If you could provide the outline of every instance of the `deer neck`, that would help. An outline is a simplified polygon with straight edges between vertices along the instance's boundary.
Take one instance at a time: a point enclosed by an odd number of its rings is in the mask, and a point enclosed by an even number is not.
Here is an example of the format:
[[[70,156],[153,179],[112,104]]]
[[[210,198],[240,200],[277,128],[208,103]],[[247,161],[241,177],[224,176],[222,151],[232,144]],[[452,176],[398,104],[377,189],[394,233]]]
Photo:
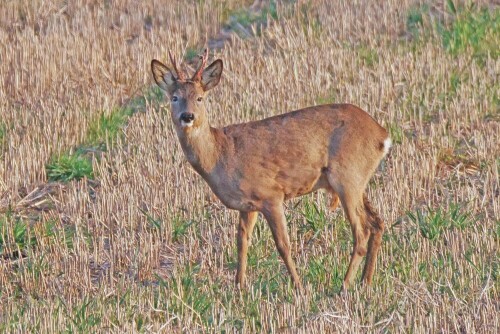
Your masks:
[[[182,148],[188,161],[198,173],[204,177],[209,176],[217,164],[223,151],[223,147],[225,142],[225,136],[223,131],[212,127],[205,121],[203,124],[195,128],[190,128],[185,131],[181,129],[177,131]]]

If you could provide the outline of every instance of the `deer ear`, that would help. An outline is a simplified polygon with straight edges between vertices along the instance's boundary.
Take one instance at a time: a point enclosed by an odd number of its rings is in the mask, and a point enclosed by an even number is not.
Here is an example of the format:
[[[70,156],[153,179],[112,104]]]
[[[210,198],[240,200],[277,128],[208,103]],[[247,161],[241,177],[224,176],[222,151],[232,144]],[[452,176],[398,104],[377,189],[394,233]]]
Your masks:
[[[168,92],[172,91],[173,86],[177,80],[168,67],[159,61],[154,58],[151,63],[151,68],[153,75],[154,79],[159,87]]]
[[[219,60],[216,60],[209,66],[203,71],[201,78],[201,84],[204,90],[207,91],[213,88],[219,83],[223,69],[223,63],[221,59],[217,59]]]

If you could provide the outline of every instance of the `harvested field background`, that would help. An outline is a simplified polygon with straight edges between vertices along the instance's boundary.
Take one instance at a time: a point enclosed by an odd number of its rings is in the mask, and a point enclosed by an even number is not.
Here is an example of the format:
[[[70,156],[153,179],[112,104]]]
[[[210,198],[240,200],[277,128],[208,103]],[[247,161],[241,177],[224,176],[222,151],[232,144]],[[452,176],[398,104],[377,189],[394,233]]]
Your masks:
[[[474,6],[457,1],[360,1],[298,0],[294,1],[212,0],[77,0],[73,1],[9,0],[0,3],[0,332],[336,332],[494,333],[500,331],[500,83],[500,9],[497,1],[476,1]],[[213,127],[257,119],[316,104],[349,102],[360,106],[391,131],[394,147],[370,184],[368,195],[388,226],[372,288],[357,286],[345,294],[338,295],[352,249],[351,232],[342,210],[328,212],[326,196],[320,192],[287,202],[287,214],[294,256],[306,291],[296,295],[264,220],[259,220],[249,252],[248,290],[235,289],[237,213],[224,208],[184,159],[171,123],[168,106],[153,83],[149,62],[155,57],[166,62],[168,50],[191,65],[206,44],[212,48],[211,59],[224,59],[223,80],[206,101]]]

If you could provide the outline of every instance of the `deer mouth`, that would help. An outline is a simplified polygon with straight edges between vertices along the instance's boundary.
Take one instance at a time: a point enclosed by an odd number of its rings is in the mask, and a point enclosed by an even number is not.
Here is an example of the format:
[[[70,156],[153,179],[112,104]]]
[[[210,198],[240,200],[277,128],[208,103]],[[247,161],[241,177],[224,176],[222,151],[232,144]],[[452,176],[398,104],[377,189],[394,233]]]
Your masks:
[[[194,123],[194,121],[192,120],[187,122],[183,120],[181,120],[181,126],[184,128],[188,127],[192,127]]]

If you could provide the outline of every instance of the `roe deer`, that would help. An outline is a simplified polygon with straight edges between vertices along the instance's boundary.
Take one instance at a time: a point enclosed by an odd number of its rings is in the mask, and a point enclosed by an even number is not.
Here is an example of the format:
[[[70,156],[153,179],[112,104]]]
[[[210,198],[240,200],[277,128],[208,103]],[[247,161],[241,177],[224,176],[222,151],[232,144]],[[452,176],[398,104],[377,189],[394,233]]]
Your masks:
[[[295,287],[301,289],[301,283],[292,258],[283,204],[285,200],[309,193],[319,189],[325,189],[333,195],[331,207],[335,209],[340,199],[351,226],[354,242],[354,246],[349,266],[343,284],[344,290],[352,283],[363,256],[367,256],[362,278],[366,284],[371,284],[384,229],[384,224],[368,201],[365,192],[368,182],[392,144],[387,131],[369,115],[358,107],[348,104],[333,104],[310,107],[257,121],[232,125],[220,129],[211,127],[208,120],[203,99],[207,91],[219,84],[223,68],[222,60],[218,59],[205,69],[208,53],[205,49],[198,69],[189,80],[171,55],[172,69],[156,60],[152,60],[151,67],[155,81],[165,91],[170,99],[171,114],[176,132],[186,158],[196,171],[201,175],[224,205],[240,212],[237,237],[238,265],[235,281],[242,288],[245,282],[248,244],[259,212],[263,214],[271,230],[277,249],[289,272]]]

